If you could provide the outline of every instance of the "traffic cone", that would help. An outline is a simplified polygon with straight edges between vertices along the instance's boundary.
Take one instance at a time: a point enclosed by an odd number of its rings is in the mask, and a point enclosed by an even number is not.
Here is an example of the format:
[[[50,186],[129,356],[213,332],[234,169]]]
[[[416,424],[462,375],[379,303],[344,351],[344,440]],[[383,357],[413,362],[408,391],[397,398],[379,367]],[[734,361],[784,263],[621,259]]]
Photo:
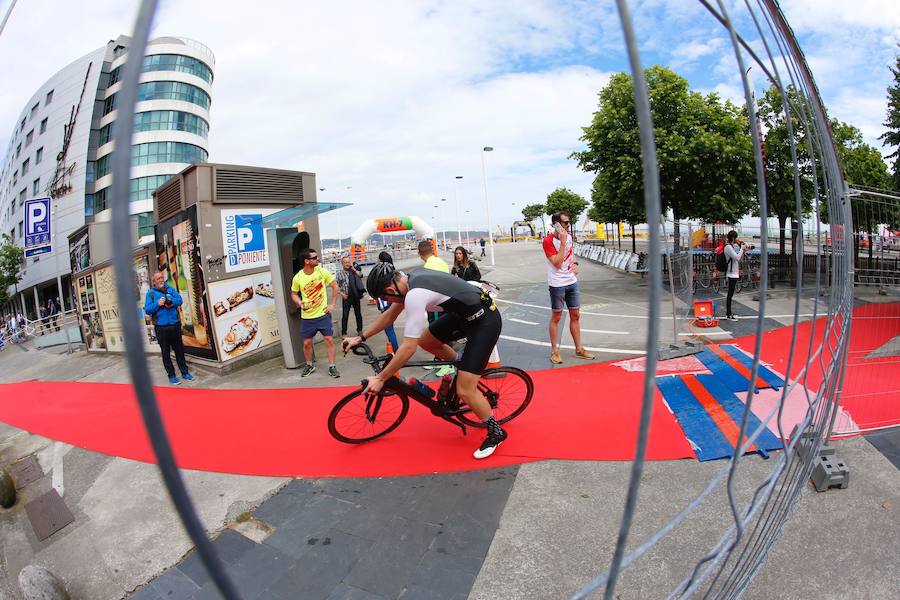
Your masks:
[[[501,363],[498,351],[496,345],[495,345],[490,356],[489,361],[486,368],[495,368],[501,366]]]

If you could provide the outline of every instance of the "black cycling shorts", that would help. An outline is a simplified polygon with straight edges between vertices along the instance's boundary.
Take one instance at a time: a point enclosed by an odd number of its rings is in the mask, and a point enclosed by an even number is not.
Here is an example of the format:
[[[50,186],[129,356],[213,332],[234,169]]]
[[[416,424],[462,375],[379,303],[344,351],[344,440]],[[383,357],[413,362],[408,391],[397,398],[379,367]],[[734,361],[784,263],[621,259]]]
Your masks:
[[[502,321],[498,310],[495,305],[493,310],[487,307],[484,308],[484,314],[472,321],[467,321],[455,315],[447,313],[442,315],[429,325],[429,332],[445,344],[464,338],[468,338],[458,366],[459,370],[475,374],[481,374],[489,362],[490,356],[499,338],[502,327]]]

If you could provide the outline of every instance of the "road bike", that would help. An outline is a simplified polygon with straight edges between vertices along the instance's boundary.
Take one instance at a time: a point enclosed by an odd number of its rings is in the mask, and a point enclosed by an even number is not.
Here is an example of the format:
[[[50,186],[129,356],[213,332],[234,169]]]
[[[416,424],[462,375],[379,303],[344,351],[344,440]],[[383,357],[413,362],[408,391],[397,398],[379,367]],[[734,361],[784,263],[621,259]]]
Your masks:
[[[360,387],[341,399],[332,410],[328,419],[328,431],[337,440],[346,443],[357,444],[374,440],[395,430],[405,418],[409,409],[409,399],[413,399],[427,408],[435,416],[458,426],[465,436],[468,427],[485,428],[484,424],[456,394],[456,374],[443,397],[425,392],[416,385],[404,381],[395,375],[386,381],[381,391],[368,394],[364,392],[367,382],[363,380]],[[531,401],[534,388],[533,381],[525,371],[508,365],[484,370],[476,387],[488,399],[497,422],[502,424],[510,421],[522,413]],[[365,357],[362,361],[371,366],[376,374],[383,370],[393,355],[375,356],[367,344],[362,343],[351,349],[354,354]],[[458,367],[458,361],[410,361],[403,368],[414,367],[452,365]]]

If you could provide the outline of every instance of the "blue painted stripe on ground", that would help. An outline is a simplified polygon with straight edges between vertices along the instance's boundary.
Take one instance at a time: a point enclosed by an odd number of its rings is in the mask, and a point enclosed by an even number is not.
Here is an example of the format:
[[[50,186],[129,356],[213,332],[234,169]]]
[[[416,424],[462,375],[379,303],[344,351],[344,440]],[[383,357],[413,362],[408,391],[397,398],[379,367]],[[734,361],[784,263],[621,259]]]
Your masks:
[[[732,418],[739,427],[746,409],[745,403],[721,383],[715,375],[705,374],[699,374],[695,376]],[[757,439],[755,443],[761,454],[767,458],[766,450],[780,450],[783,446],[778,438],[767,427]],[[750,434],[760,426],[761,422],[751,410],[749,415],[746,435]]]
[[[746,392],[749,387],[749,380],[731,366],[726,363],[718,356],[711,351],[705,349],[699,353],[695,355],[710,371],[718,377],[719,381],[725,385],[731,392]]]
[[[773,388],[778,389],[782,388],[785,384],[784,380],[772,371],[760,363],[758,371],[758,376]],[[730,355],[736,359],[742,364],[749,368],[752,366],[752,358],[739,349],[736,345],[732,344],[718,346],[723,349]]]
[[[680,377],[676,376],[656,377],[656,384],[679,423],[686,436],[694,444],[694,451],[700,461],[706,461],[731,456],[733,448],[718,426],[705,409],[694,396]]]

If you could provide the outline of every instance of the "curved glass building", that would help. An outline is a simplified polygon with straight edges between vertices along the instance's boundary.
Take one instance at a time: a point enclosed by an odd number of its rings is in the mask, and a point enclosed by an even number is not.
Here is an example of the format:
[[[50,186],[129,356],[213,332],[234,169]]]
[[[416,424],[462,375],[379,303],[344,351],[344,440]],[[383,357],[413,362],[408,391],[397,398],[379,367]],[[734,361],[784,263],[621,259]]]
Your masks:
[[[88,222],[109,220],[112,197],[111,155],[115,152],[111,128],[116,119],[122,71],[128,56],[130,38],[124,35],[68,65],[43,84],[25,104],[11,134],[0,176],[0,231],[22,246],[24,238],[24,203],[27,198],[53,197],[54,252],[27,260],[16,304],[24,314],[35,315],[37,303],[58,297],[70,309],[70,266],[66,236]],[[139,223],[139,237],[153,236],[152,191],[190,164],[207,162],[215,57],[204,44],[182,37],[159,37],[148,42],[140,78],[132,143],[129,206]]]

